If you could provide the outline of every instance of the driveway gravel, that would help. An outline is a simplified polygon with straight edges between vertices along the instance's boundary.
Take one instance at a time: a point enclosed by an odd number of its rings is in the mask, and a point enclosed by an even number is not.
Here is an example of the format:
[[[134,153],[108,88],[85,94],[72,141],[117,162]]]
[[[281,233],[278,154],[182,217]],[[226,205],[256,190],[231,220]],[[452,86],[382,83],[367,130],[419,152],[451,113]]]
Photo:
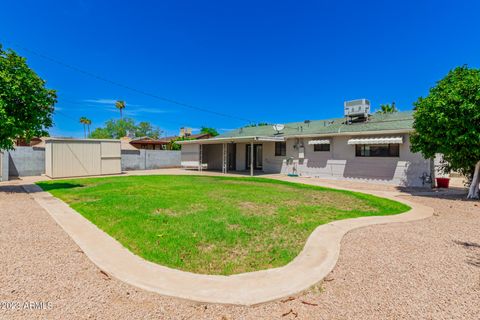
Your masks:
[[[112,278],[97,268],[68,236],[36,202],[17,185],[0,184],[0,318],[13,319],[250,319],[480,319],[480,202],[464,201],[461,195],[411,196],[405,195],[408,199],[434,207],[435,215],[429,219],[413,222],[371,226],[350,232],[343,238],[341,253],[336,267],[325,280],[307,292],[279,301],[251,307],[200,304],[162,296],[133,287]]]

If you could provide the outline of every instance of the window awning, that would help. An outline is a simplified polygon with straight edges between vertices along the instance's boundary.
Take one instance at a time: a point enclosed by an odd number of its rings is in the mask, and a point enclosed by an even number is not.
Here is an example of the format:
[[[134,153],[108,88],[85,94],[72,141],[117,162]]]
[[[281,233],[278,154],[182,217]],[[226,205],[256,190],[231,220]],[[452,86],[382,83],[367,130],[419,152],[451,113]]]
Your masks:
[[[349,145],[366,144],[402,144],[403,142],[403,137],[377,137],[375,138],[361,138],[349,139],[348,142]]]
[[[325,139],[321,140],[311,140],[307,143],[310,145],[325,144],[330,144],[330,140],[328,139]]]

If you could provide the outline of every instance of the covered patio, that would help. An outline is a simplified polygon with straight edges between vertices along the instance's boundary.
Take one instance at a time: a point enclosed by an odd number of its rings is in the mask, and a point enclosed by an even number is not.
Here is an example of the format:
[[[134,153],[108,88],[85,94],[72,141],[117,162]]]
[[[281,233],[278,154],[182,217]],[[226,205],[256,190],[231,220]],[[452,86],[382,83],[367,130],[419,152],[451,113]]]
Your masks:
[[[207,170],[220,171],[225,174],[232,171],[239,172],[245,172],[251,176],[253,176],[258,173],[263,173],[263,147],[265,143],[285,142],[285,137],[249,136],[248,137],[228,138],[216,138],[205,140],[192,140],[178,141],[182,146],[182,157],[181,161],[182,167],[187,168],[196,169],[199,171]]]

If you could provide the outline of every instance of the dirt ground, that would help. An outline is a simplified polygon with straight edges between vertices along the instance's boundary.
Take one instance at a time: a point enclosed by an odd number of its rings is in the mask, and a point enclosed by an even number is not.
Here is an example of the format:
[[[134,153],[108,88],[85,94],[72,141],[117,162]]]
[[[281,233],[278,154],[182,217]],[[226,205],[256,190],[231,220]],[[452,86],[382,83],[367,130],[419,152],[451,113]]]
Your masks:
[[[279,319],[480,319],[480,201],[465,201],[461,195],[405,196],[409,199],[434,207],[435,215],[425,220],[405,223],[372,226],[352,231],[343,238],[340,257],[336,267],[325,280],[307,292],[280,301],[249,307],[199,304],[151,293],[120,282],[99,270],[67,235],[35,201],[18,186],[0,185],[0,318],[13,319]]]

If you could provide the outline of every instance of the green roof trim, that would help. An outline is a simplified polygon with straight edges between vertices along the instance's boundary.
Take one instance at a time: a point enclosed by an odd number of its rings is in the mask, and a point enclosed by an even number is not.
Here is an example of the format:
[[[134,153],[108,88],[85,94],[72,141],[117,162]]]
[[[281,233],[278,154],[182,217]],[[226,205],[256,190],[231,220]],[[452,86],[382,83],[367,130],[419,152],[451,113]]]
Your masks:
[[[368,121],[349,124],[345,124],[345,118],[339,118],[324,120],[313,120],[309,122],[298,122],[286,123],[284,128],[279,135],[271,125],[239,128],[222,134],[215,138],[228,138],[254,136],[263,136],[267,137],[280,136],[284,137],[302,135],[318,135],[329,134],[352,133],[352,134],[365,132],[378,131],[378,132],[394,130],[407,131],[412,130],[413,120],[413,111],[406,111],[387,114],[375,114],[371,115]]]

